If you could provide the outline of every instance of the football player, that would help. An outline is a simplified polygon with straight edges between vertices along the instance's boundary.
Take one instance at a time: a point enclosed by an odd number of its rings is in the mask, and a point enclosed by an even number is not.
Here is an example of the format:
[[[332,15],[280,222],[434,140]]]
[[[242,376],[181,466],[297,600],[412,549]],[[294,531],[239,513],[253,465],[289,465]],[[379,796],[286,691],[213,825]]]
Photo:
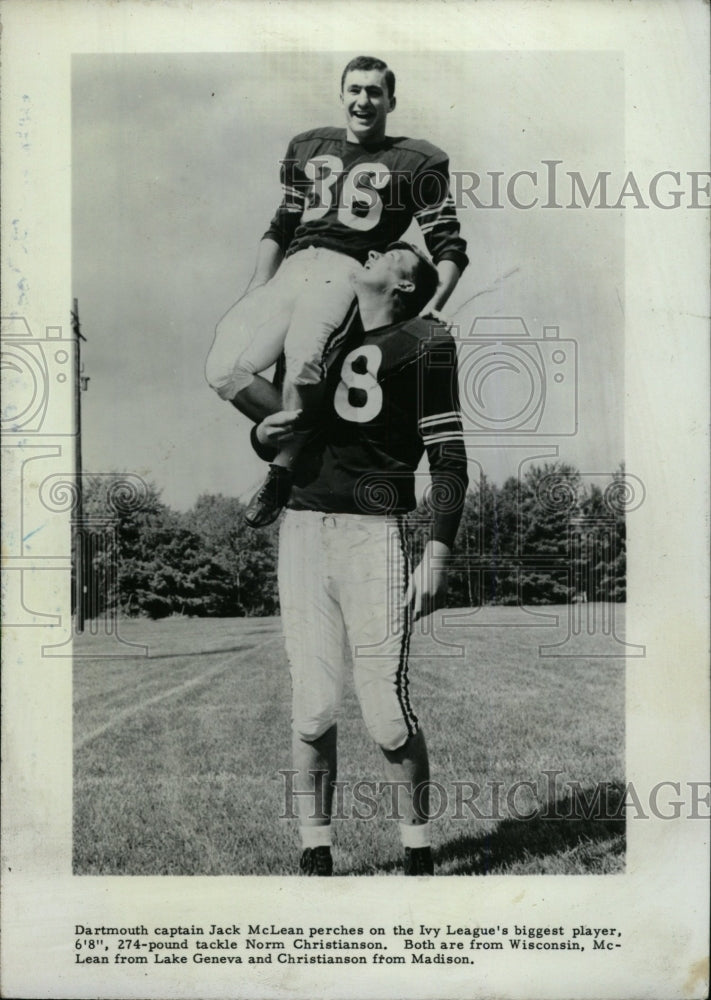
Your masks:
[[[349,650],[353,666],[354,685],[367,728],[384,753],[387,778],[404,791],[399,800],[400,829],[407,875],[433,874],[427,791],[429,769],[426,743],[411,702],[408,679],[410,638],[413,622],[440,605],[446,584],[446,564],[459,524],[467,486],[466,458],[458,398],[455,342],[445,326],[416,316],[436,291],[439,276],[431,261],[410,243],[393,243],[383,255],[372,251],[365,266],[351,278],[358,310],[348,338],[327,370],[325,396],[318,427],[304,445],[294,470],[294,484],[280,532],[279,589],[283,624],[292,677],[293,758],[302,843],[301,870],[304,874],[331,875],[332,782],[336,779],[336,726]],[[425,449],[428,457],[434,513],[430,536],[418,567],[410,571],[402,516],[415,507],[415,472]],[[252,430],[252,441],[264,459],[293,434],[296,411],[272,414]]]
[[[283,199],[259,246],[256,268],[244,295],[219,322],[206,367],[206,377],[217,393],[253,419],[264,405],[301,410],[301,424],[307,432],[322,392],[323,358],[347,329],[353,297],[351,277],[368,258],[369,250],[381,251],[403,234],[415,218],[438,271],[438,281],[426,306],[435,311],[445,303],[468,261],[449,189],[448,156],[426,141],[386,135],[387,117],[396,106],[394,74],[382,60],[362,55],[350,61],[342,73],[340,98],[345,112],[345,128],[320,127],[296,136],[290,143],[281,168]],[[303,436],[295,432],[275,457],[265,483],[248,505],[247,522],[257,527],[275,520],[290,490],[292,467]],[[261,375],[283,352],[286,358],[283,394]]]

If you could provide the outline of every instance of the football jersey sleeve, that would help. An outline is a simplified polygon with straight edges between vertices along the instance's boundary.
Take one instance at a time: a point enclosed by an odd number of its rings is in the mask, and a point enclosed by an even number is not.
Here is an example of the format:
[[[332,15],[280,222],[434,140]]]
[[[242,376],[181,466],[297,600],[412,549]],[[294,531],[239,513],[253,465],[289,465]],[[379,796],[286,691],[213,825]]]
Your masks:
[[[306,199],[306,179],[299,167],[299,163],[293,139],[281,163],[280,174],[282,189],[282,199],[263,238],[268,238],[276,242],[285,254],[300,222]]]
[[[456,346],[452,338],[430,340],[423,345],[420,375],[420,409],[418,427],[428,458],[431,481],[429,504],[433,512],[433,539],[452,547],[460,522],[468,485],[467,462],[459,400]]]
[[[443,158],[429,161],[413,180],[414,216],[419,226],[435,265],[444,260],[455,262],[461,272],[467,267],[466,242],[461,236],[459,223],[450,189],[448,161],[442,153]]]
[[[270,463],[274,461],[278,453],[278,449],[271,446],[262,444],[259,440],[257,433],[258,425],[254,424],[250,431],[250,443],[257,456],[264,461]]]

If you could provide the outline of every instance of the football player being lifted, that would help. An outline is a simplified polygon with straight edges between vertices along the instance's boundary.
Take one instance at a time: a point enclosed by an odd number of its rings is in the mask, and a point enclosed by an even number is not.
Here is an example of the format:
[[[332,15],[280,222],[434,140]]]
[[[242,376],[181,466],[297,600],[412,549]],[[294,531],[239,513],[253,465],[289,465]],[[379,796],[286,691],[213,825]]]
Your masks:
[[[243,296],[219,322],[206,365],[206,379],[219,395],[251,418],[282,408],[301,411],[297,431],[275,456],[265,483],[249,502],[246,520],[256,528],[275,520],[290,493],[293,463],[315,416],[323,389],[323,358],[345,335],[354,312],[351,277],[366,261],[370,250],[382,252],[416,220],[438,271],[438,283],[426,310],[435,311],[446,302],[468,261],[450,192],[448,156],[427,141],[386,135],[387,116],[395,107],[395,76],[382,60],[361,55],[349,62],[342,73],[340,98],[345,112],[345,128],[319,127],[292,138],[281,166],[283,198],[259,246],[255,271]],[[285,359],[284,385],[281,391],[261,374],[278,360],[283,350]]]
[[[417,315],[436,292],[439,274],[430,259],[410,243],[395,242],[382,254],[374,252],[351,278],[357,309],[345,342],[327,359],[323,400],[316,429],[305,442],[294,468],[293,486],[280,532],[278,577],[281,612],[292,683],[293,769],[302,844],[301,870],[304,874],[331,875],[331,823],[337,756],[336,729],[346,670],[352,662],[354,687],[368,732],[384,753],[387,778],[394,792],[392,818],[398,818],[407,875],[433,874],[428,817],[429,764],[425,740],[412,704],[409,683],[409,647],[413,622],[442,603],[447,562],[459,524],[467,487],[467,465],[458,395],[456,345],[446,326]],[[416,507],[415,473],[425,450],[429,463],[431,516],[422,527],[427,540],[417,567],[410,568],[403,516]],[[253,443],[266,461],[274,458],[264,447],[278,448],[292,437],[296,411],[268,415],[252,432]]]

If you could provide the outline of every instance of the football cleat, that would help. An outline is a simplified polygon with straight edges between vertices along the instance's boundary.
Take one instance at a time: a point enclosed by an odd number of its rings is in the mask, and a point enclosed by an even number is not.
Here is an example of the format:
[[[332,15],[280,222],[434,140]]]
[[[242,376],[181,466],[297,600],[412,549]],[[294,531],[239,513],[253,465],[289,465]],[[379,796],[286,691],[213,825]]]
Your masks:
[[[291,490],[292,476],[288,469],[271,464],[265,481],[248,503],[245,514],[245,522],[252,527],[257,528],[273,523],[277,518],[289,498]]]
[[[404,870],[404,874],[408,876],[434,875],[434,864],[430,846],[420,848],[405,848]]]
[[[299,866],[301,875],[312,876],[332,876],[333,872],[333,862],[330,847],[326,846],[319,846],[314,848],[306,848],[302,853]]]

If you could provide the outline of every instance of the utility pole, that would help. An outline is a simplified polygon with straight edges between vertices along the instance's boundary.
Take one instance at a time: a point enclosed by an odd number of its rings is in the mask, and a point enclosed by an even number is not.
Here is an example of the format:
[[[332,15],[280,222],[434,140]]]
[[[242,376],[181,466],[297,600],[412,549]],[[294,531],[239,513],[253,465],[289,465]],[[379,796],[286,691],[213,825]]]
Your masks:
[[[76,501],[73,545],[74,551],[76,631],[83,633],[86,615],[86,596],[88,579],[83,531],[84,524],[83,513],[82,459],[81,390],[86,388],[87,379],[82,378],[81,341],[86,341],[81,333],[78,308],[78,300],[73,298],[72,325],[75,344],[74,385],[75,444],[75,471]]]

